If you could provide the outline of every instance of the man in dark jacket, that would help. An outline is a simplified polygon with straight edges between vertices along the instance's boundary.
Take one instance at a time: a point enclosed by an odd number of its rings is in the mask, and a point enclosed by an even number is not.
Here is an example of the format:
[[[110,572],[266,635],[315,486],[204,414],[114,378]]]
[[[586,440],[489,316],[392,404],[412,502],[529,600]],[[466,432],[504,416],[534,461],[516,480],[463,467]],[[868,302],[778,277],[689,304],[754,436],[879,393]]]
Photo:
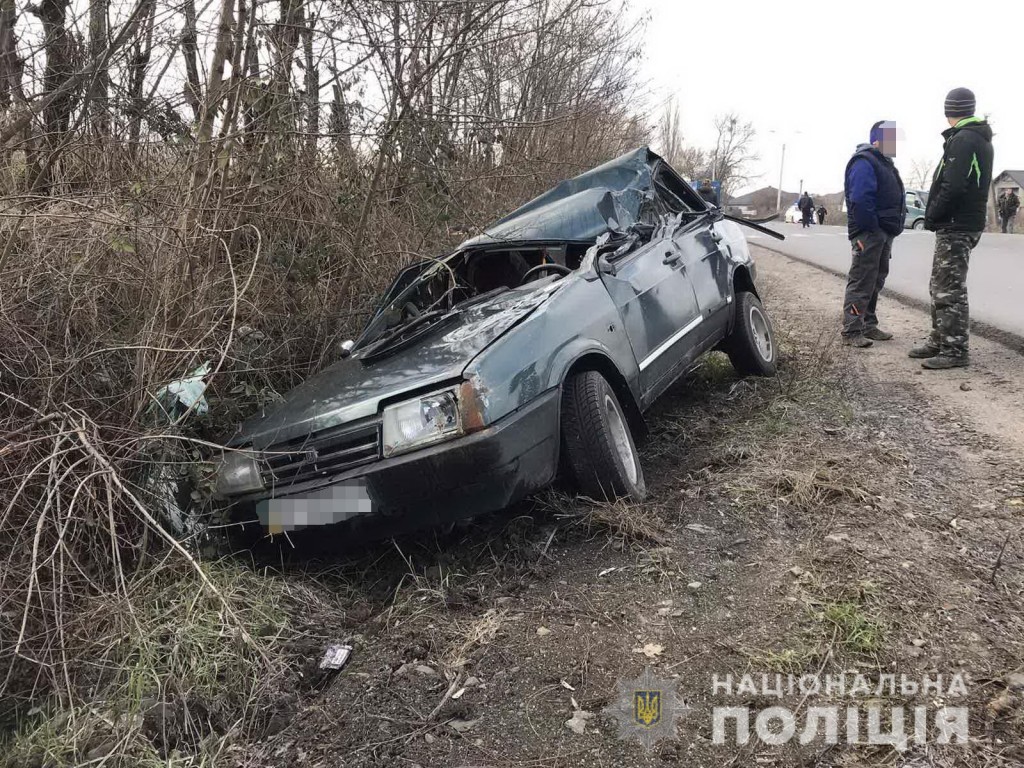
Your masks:
[[[802,214],[802,227],[807,228],[811,227],[813,214],[815,208],[813,200],[806,191],[800,198],[798,203],[798,207]]]
[[[870,144],[861,144],[847,165],[845,176],[845,195],[848,214],[848,234],[852,248],[852,259],[844,301],[843,344],[859,348],[871,347],[874,341],[889,341],[894,336],[879,327],[876,311],[879,294],[888,275],[893,241],[903,230],[905,215],[905,195],[904,184],[891,158],[895,151],[897,132],[894,122],[880,121],[870,128]]]
[[[945,369],[969,366],[969,314],[967,284],[969,256],[978,243],[986,225],[989,189],[991,185],[994,154],[992,143],[993,132],[985,120],[975,116],[976,103],[974,93],[965,88],[956,88],[946,96],[945,114],[951,127],[942,134],[945,140],[943,158],[934,175],[925,215],[925,228],[937,233],[930,286],[932,326],[929,340],[911,350],[909,357],[923,359],[922,366],[927,369]]]
[[[718,194],[717,195],[710,179],[705,178],[698,189],[698,192],[702,198],[712,206],[717,207],[719,206]]]
[[[817,208],[816,212],[818,220],[819,225],[824,225],[827,214],[826,206],[822,205]]]
[[[1012,189],[1003,193],[999,200],[999,212],[1001,223],[1001,229],[1002,233],[1013,233],[1015,218],[1020,206],[1020,199]]]

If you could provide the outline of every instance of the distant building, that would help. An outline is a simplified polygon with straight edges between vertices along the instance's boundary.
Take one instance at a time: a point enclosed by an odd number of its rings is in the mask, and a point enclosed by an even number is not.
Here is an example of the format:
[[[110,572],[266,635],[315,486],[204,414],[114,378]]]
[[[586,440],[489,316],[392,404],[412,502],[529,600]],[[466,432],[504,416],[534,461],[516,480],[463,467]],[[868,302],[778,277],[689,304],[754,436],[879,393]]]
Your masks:
[[[996,199],[1006,190],[1013,190],[1019,197],[1024,186],[1024,170],[1005,170],[993,180],[993,187]]]

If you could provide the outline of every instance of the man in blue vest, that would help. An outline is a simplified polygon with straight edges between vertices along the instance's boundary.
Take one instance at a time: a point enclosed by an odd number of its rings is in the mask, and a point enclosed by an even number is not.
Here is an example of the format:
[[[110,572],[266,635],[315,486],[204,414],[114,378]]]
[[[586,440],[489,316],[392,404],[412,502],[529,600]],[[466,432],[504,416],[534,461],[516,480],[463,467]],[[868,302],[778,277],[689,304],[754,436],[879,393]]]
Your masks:
[[[852,248],[852,259],[845,296],[842,337],[844,344],[858,348],[871,347],[874,341],[889,341],[894,336],[879,327],[876,312],[878,297],[888,275],[893,239],[903,231],[906,210],[904,185],[891,158],[895,153],[897,134],[895,122],[881,121],[871,126],[870,143],[860,145],[847,165],[845,176],[845,195],[848,214],[848,234]]]

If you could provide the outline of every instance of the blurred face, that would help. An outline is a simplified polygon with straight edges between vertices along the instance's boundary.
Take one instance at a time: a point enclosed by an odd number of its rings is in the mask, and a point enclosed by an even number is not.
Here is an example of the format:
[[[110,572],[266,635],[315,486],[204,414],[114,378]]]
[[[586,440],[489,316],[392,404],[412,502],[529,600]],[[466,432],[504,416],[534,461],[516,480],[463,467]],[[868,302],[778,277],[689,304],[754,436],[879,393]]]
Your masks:
[[[881,134],[881,138],[875,143],[879,150],[887,157],[896,157],[898,147],[903,138],[902,130],[899,129],[895,121],[887,121],[880,126]]]

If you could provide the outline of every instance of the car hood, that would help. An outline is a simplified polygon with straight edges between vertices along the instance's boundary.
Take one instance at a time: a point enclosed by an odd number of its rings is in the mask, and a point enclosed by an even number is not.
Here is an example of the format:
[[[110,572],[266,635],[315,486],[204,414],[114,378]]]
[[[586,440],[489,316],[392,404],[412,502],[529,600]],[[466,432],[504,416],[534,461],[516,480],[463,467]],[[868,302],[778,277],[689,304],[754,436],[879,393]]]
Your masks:
[[[365,361],[357,353],[326,368],[286,394],[284,401],[245,422],[229,442],[232,446],[252,446],[259,449],[377,414],[382,403],[407,393],[459,378],[467,366],[478,354],[548,299],[562,285],[560,281],[535,288],[512,290],[475,305],[455,310],[412,344]]]

